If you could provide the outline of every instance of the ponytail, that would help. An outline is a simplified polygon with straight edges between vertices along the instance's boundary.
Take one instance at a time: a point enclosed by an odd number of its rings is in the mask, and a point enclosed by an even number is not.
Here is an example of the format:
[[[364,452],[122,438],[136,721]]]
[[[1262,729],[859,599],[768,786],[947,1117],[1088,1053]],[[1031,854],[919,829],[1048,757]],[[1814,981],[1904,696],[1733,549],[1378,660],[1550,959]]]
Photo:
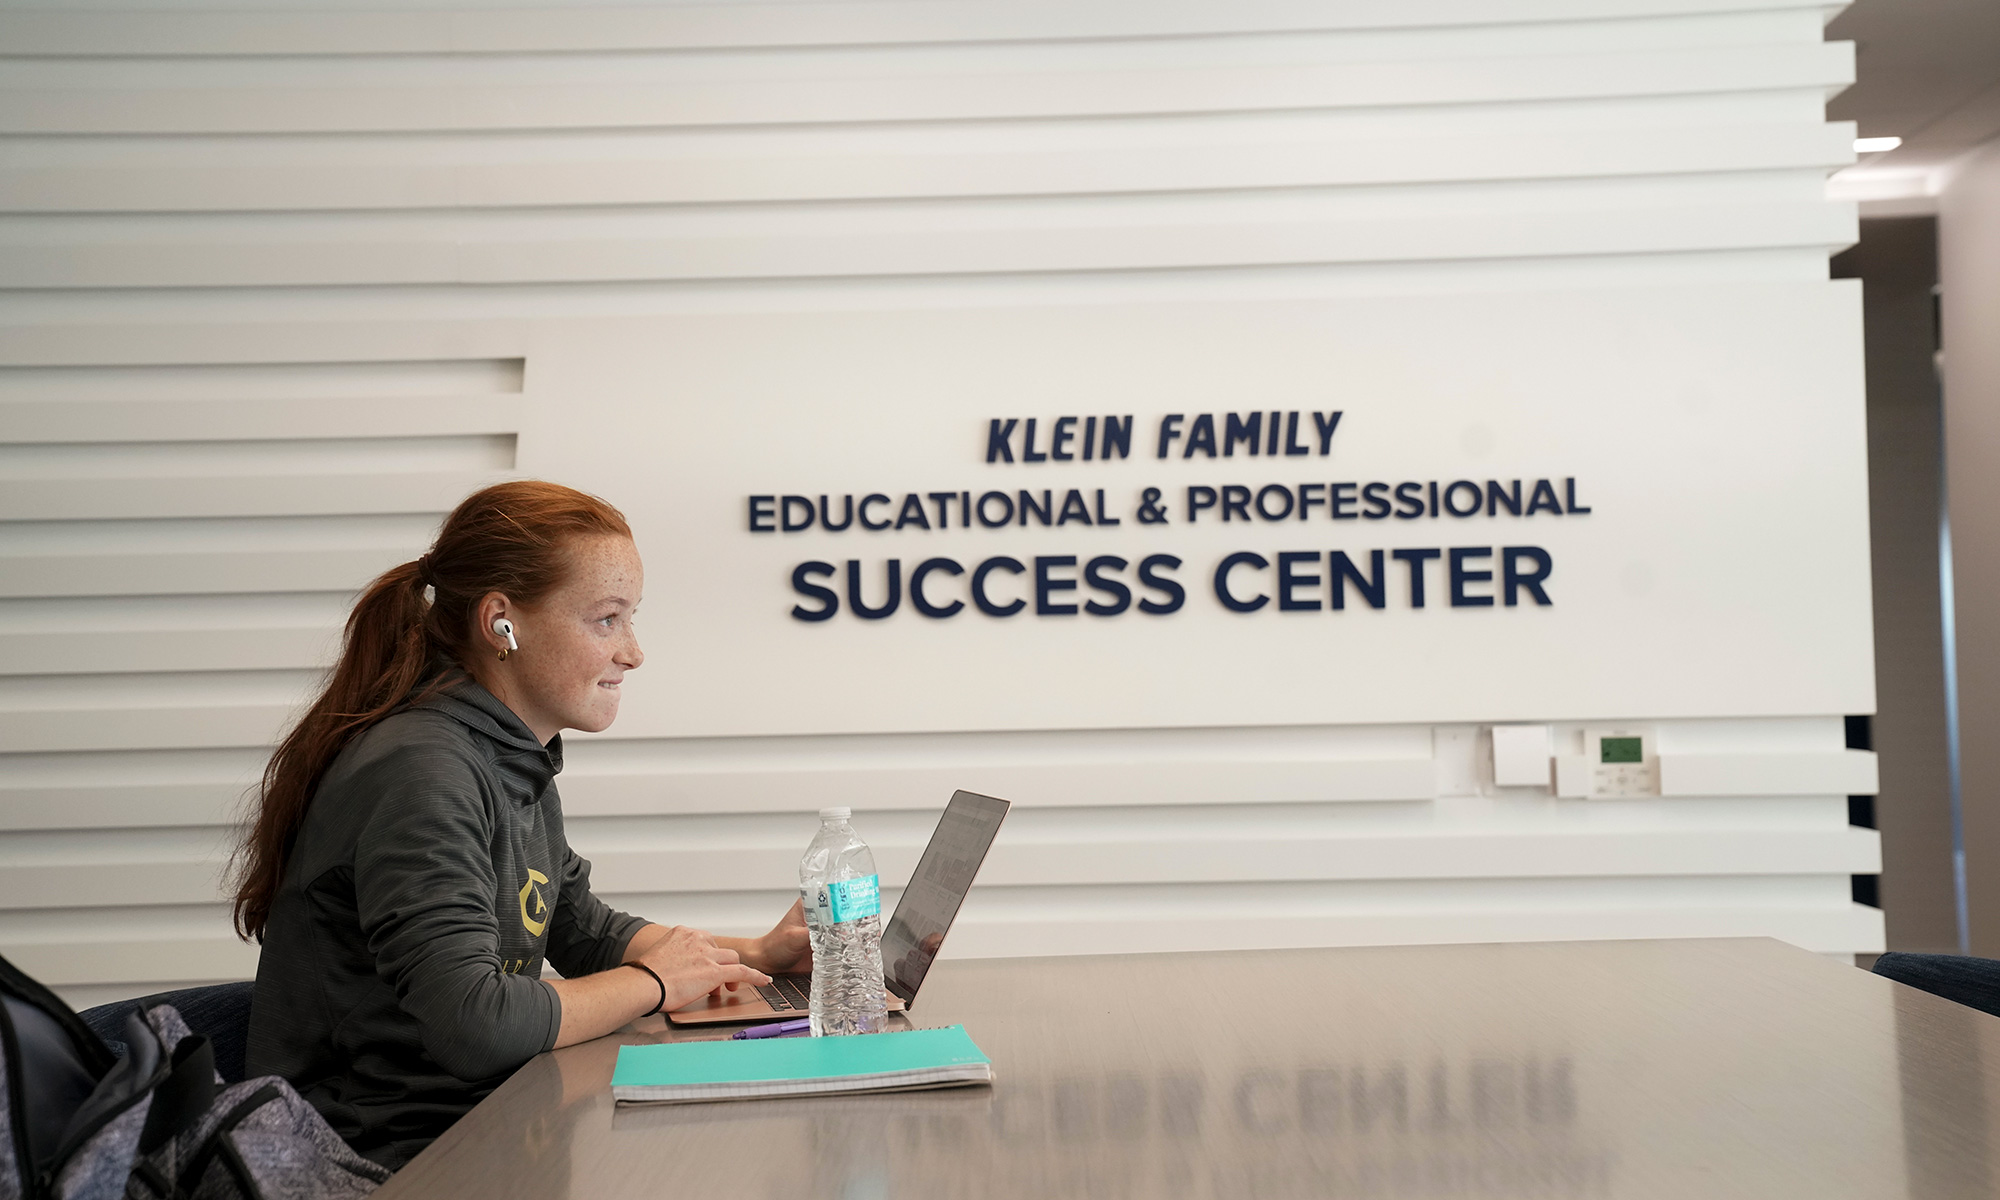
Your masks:
[[[517,604],[533,605],[565,581],[568,543],[581,536],[631,536],[623,515],[604,501],[566,487],[539,481],[520,481],[492,486],[467,498],[445,521],[430,552],[379,575],[362,593],[346,623],[341,654],[319,696],[279,744],[264,772],[255,816],[238,851],[234,920],[240,936],[261,941],[293,846],[319,782],[339,752],[358,735],[399,708],[435,692],[470,656],[476,635],[470,626],[477,606],[486,595],[498,591]]]

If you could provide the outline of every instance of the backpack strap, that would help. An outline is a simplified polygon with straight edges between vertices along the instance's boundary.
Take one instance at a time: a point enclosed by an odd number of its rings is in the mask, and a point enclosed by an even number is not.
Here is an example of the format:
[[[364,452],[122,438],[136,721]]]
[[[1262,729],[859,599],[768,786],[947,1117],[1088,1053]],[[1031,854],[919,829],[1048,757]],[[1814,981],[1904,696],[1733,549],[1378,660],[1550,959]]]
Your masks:
[[[214,1159],[220,1155],[246,1197],[261,1194],[251,1174],[227,1136],[257,1109],[281,1096],[282,1089],[275,1084],[266,1084],[233,1107],[217,1124],[190,1158],[175,1182],[176,1194],[192,1196]]]
[[[138,1145],[140,1157],[149,1156],[182,1130],[190,1128],[204,1116],[212,1105],[217,1091],[213,1050],[207,1038],[197,1035],[182,1039],[173,1052],[169,1074],[153,1091],[151,1105]]]
[[[0,1071],[0,1088],[6,1093],[0,1102],[7,1128],[0,1132],[11,1144],[15,1178],[0,1183],[17,1186],[28,1195],[39,1195],[47,1189],[50,1164],[36,1161],[25,1107],[30,1101],[21,1048],[13,1017],[0,1002],[0,1059],[4,1059],[4,1071]],[[62,999],[0,955],[0,994],[46,1016],[65,1036],[83,1069],[94,1079],[101,1080],[118,1059],[97,1035]]]
[[[20,1048],[11,1014],[4,1003],[0,1003],[0,1107],[4,1107],[11,1154],[12,1178],[0,1177],[0,1184],[6,1187],[10,1195],[35,1195],[40,1190],[39,1165],[36,1161],[25,1109],[27,1094]]]
[[[75,1011],[45,986],[18,968],[4,957],[0,955],[0,992],[23,1001],[45,1012],[63,1028],[74,1044],[86,1067],[99,1079],[117,1061],[117,1057]]]

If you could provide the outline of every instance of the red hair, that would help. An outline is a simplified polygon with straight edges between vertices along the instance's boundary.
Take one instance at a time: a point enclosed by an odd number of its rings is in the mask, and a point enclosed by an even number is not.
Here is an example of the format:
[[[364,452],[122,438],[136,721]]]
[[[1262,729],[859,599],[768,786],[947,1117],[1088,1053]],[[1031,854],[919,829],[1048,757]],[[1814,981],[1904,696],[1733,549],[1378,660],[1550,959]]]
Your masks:
[[[400,707],[437,689],[454,665],[463,667],[475,650],[474,611],[485,595],[498,591],[517,604],[532,606],[566,581],[571,543],[580,536],[632,536],[623,515],[605,501],[564,486],[541,481],[516,481],[488,487],[468,497],[446,519],[429,552],[382,574],[361,594],[346,623],[342,652],[321,693],[276,749],[264,772],[255,818],[239,849],[234,914],[239,935],[261,940],[293,846],[321,777],[340,751],[358,735]]]

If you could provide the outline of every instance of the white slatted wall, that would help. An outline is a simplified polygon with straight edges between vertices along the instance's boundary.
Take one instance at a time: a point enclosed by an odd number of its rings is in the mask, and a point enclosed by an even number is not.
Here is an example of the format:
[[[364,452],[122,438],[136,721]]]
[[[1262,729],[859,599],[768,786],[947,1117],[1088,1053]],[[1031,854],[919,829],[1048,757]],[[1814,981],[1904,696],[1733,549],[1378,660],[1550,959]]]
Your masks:
[[[472,487],[531,463],[535,368],[526,331],[537,318],[781,308],[1176,297],[1344,295],[1825,277],[1827,254],[1853,238],[1853,208],[1824,201],[1824,174],[1849,160],[1850,128],[1824,122],[1823,100],[1852,77],[1849,47],[1822,43],[1823,5],[1772,0],[1078,0],[1061,4],[938,1],[352,12],[327,2],[235,11],[0,9],[0,950],[82,1003],[252,972],[255,952],[232,939],[217,882],[242,794],[286,714],[325,664],[348,598],[373,572],[421,552],[440,514]],[[1726,755],[1705,796],[1594,803],[1479,795],[1471,728],[1372,727],[575,743],[564,789],[573,839],[612,902],[661,918],[749,933],[777,914],[818,802],[852,800],[890,878],[906,873],[949,786],[985,787],[1021,801],[949,948],[960,954],[1290,944],[1770,933],[1832,954],[1880,949],[1880,920],[1848,902],[1848,874],[1876,870],[1878,847],[1808,767],[1843,745],[1838,714],[1664,723],[1663,751]]]

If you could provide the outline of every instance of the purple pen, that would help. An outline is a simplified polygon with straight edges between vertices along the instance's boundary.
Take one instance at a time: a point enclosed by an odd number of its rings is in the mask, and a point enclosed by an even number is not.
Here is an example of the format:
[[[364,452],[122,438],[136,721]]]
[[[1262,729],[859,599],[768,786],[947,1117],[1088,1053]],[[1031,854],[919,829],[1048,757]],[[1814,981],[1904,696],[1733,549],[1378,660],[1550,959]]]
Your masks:
[[[795,1019],[773,1024],[760,1025],[739,1030],[731,1035],[736,1040],[778,1036],[807,1031],[810,1027],[810,1017]]]

